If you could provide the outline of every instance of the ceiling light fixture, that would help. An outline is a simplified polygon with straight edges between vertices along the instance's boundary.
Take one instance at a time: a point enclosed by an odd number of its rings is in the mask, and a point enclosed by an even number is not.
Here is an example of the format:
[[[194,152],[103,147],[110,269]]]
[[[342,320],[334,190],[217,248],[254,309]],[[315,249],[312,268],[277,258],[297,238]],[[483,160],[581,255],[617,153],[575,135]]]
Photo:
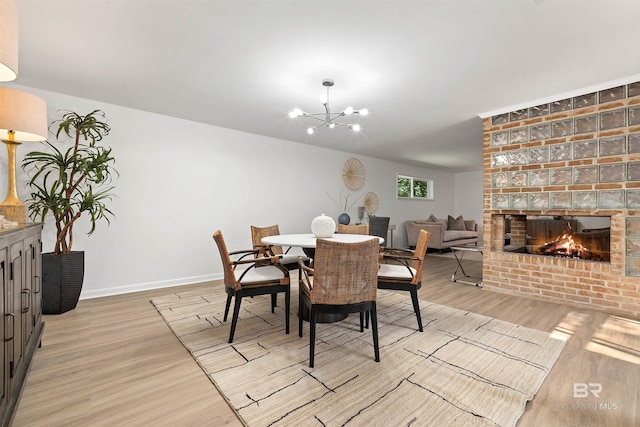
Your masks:
[[[358,114],[364,116],[368,115],[368,109],[364,108],[359,110],[354,110],[354,108],[349,106],[340,113],[331,113],[329,105],[329,90],[334,85],[334,81],[330,79],[324,79],[322,84],[326,89],[326,95],[321,98],[321,102],[325,108],[325,112],[321,113],[307,113],[298,108],[294,108],[289,114],[289,118],[305,117],[313,119],[321,123],[307,129],[307,133],[311,135],[314,133],[316,129],[322,126],[333,128],[337,125],[347,127],[355,131],[360,131],[361,129],[360,124],[349,124],[336,121],[338,118],[354,114]]]

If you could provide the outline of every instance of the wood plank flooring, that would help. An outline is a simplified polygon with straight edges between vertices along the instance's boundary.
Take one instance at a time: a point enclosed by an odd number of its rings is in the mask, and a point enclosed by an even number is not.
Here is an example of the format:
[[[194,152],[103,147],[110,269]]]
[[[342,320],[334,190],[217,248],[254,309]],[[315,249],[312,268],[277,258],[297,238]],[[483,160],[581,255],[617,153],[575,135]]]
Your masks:
[[[19,426],[237,426],[242,425],[221,395],[165,324],[149,301],[153,297],[168,294],[178,289],[195,289],[224,285],[214,282],[80,301],[76,309],[65,314],[44,316],[46,324],[41,348],[37,352],[12,425]],[[421,299],[482,314],[548,332],[568,340],[565,349],[533,401],[528,403],[518,426],[639,426],[640,419],[640,322],[598,312],[502,294],[450,281],[456,263],[454,259],[429,255],[425,264]],[[480,273],[481,262],[467,261],[468,273]],[[577,386],[576,396],[588,393],[588,398],[574,397],[574,383],[585,383]]]

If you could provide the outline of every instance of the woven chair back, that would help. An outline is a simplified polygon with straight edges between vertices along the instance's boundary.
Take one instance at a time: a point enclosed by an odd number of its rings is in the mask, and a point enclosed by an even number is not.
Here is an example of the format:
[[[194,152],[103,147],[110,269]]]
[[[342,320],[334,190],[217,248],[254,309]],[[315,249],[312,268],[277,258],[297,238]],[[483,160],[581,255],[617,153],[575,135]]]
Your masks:
[[[253,248],[263,247],[262,238],[276,235],[280,235],[278,224],[264,227],[251,226],[251,232],[252,242]],[[274,255],[278,255],[283,254],[283,250],[281,246],[272,246],[271,249]],[[266,255],[263,250],[258,256],[264,256]]]
[[[220,255],[223,266],[224,276],[224,285],[232,289],[237,290],[241,289],[241,284],[237,281],[232,265],[232,261],[228,251],[222,234],[220,230],[218,230],[212,235],[217,245]]]
[[[421,281],[422,275],[422,268],[428,245],[431,238],[432,234],[425,230],[421,230],[414,251],[414,256],[420,259],[411,261],[411,266],[417,271],[413,278],[412,283],[416,283]]]
[[[337,233],[346,234],[354,234],[369,235],[369,224],[360,224],[352,225],[338,224],[337,229]]]
[[[347,243],[318,239],[315,248],[313,286],[310,296],[311,304],[330,304],[334,305],[353,304],[361,302],[376,301],[379,243],[378,239],[370,239],[363,242]]]

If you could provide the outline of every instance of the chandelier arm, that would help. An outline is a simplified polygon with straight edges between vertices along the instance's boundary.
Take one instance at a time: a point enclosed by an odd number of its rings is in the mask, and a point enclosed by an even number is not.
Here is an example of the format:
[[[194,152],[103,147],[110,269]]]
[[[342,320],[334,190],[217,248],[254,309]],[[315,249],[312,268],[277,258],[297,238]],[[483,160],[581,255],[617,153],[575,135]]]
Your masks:
[[[327,122],[326,121],[324,118],[316,117],[318,115],[325,115],[323,114],[306,114],[303,116],[309,118],[322,122],[323,124]]]

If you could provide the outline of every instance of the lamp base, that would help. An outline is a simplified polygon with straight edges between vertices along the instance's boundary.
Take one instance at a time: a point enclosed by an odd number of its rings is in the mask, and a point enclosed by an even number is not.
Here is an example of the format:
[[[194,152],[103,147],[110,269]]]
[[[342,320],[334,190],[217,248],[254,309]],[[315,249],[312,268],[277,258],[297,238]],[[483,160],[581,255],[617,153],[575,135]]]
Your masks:
[[[26,205],[22,204],[8,204],[4,203],[0,205],[0,215],[4,216],[7,221],[11,221],[21,223],[26,223],[27,214]]]

